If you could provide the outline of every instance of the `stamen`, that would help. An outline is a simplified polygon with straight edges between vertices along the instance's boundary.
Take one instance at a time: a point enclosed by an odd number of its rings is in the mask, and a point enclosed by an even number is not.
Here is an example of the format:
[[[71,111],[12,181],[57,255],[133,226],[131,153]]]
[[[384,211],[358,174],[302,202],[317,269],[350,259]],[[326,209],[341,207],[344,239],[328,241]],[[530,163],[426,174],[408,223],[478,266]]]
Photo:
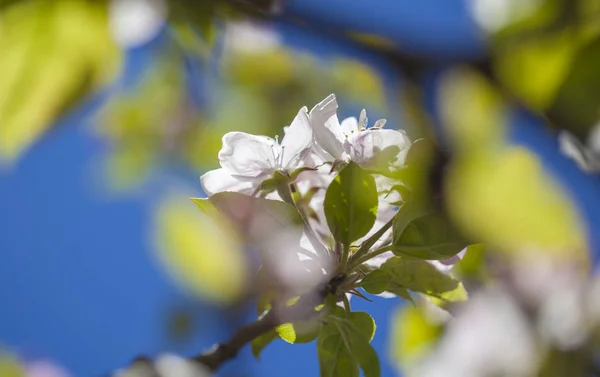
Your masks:
[[[285,146],[282,146],[281,149],[281,154],[279,164],[279,166],[283,168],[283,157],[284,159]]]

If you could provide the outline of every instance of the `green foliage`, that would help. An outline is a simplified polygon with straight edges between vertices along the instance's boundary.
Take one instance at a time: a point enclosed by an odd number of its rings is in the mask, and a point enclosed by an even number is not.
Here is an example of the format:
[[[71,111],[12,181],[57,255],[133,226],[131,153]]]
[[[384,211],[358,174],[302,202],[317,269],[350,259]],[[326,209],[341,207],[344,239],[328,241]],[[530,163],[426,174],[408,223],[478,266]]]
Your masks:
[[[261,242],[267,234],[275,235],[279,232],[288,232],[296,230],[301,233],[303,221],[297,210],[291,205],[284,202],[254,197],[234,192],[221,192],[213,195],[209,198],[191,198],[201,211],[214,219],[218,222],[230,222],[229,226],[238,226],[237,230],[242,237],[247,241],[251,243],[257,244]],[[264,226],[265,232],[254,232],[241,224],[241,220],[249,222],[259,222]]]
[[[203,299],[209,300],[217,304],[230,303],[238,299],[247,287],[245,285],[248,275],[246,260],[239,237],[230,228],[214,218],[198,212],[187,202],[172,198],[168,198],[158,208],[154,235],[158,246],[158,255],[174,278],[178,282],[185,288],[192,293]]]
[[[317,349],[322,377],[336,377],[359,376],[359,366],[365,377],[380,377],[380,366],[377,354],[370,343],[375,331],[375,326],[374,322],[368,313],[360,312],[347,312],[337,306],[326,319],[326,323],[317,339]]]
[[[397,256],[408,256],[428,260],[441,260],[449,258],[457,254],[467,246],[466,242],[460,238],[450,222],[441,213],[430,213],[413,219],[402,231],[402,223],[400,219],[395,222],[394,235],[392,250]]]
[[[104,84],[114,77],[120,60],[120,53],[109,35],[104,1],[91,2],[72,0],[30,0],[13,4],[0,11],[0,49],[2,56],[0,60],[0,164],[13,161],[34,142],[83,95]]]
[[[396,314],[392,323],[391,346],[392,359],[396,361],[401,367],[409,367],[414,363],[418,363],[420,357],[424,356],[431,349],[442,334],[443,328],[439,323],[435,323],[425,315],[423,308],[412,305],[404,305]]]
[[[367,292],[377,294],[387,291],[402,297],[406,296],[406,290],[422,293],[445,302],[465,301],[466,297],[466,292],[460,282],[449,276],[441,272],[432,264],[422,260],[412,259],[397,257],[393,257],[388,260],[377,270],[370,273],[362,280],[361,285]]]
[[[349,246],[354,241],[367,234],[375,222],[378,205],[377,189],[374,178],[352,161],[343,168],[327,189],[324,204],[324,208],[328,226],[337,241]]]
[[[314,318],[314,319],[299,321],[292,323],[286,323],[281,325],[276,328],[276,331],[281,339],[291,344],[298,343],[307,343],[312,341],[317,338],[321,329],[320,318]]]

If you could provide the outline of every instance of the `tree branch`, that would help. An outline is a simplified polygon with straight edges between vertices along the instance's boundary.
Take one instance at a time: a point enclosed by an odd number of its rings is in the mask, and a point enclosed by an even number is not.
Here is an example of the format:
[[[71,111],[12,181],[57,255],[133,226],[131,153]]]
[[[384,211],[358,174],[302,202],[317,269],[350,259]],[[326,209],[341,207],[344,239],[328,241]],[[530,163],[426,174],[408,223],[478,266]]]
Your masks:
[[[212,371],[216,370],[226,361],[235,357],[241,348],[254,339],[273,329],[280,324],[271,310],[269,313],[255,321],[239,328],[227,342],[221,343],[216,345],[210,350],[192,358],[192,360],[202,363]]]
[[[196,356],[190,358],[189,361],[202,364],[212,372],[216,371],[220,366],[229,360],[236,357],[240,349],[256,338],[274,329],[281,324],[309,319],[321,314],[314,308],[322,303],[327,295],[335,289],[330,283],[302,297],[293,306],[286,306],[285,304],[277,305],[264,315],[254,322],[245,325],[236,330],[230,339],[224,342],[217,344],[207,351]],[[146,357],[138,357],[130,364],[130,368],[140,365],[144,365],[148,377],[160,377],[153,364],[152,360]]]

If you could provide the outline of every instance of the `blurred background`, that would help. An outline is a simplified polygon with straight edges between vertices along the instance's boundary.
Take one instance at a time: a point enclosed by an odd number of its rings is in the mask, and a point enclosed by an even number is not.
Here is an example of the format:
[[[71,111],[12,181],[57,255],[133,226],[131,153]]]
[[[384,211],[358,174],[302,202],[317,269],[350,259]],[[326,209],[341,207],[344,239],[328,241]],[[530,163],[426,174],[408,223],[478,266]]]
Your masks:
[[[53,368],[57,376],[105,376],[139,356],[170,352],[191,356],[207,348],[256,316],[252,303],[236,300],[243,271],[234,255],[223,252],[196,254],[206,243],[197,210],[187,198],[204,196],[197,177],[217,166],[222,134],[234,130],[269,136],[279,135],[302,106],[311,107],[332,92],[338,96],[340,118],[357,115],[364,106],[371,119],[386,118],[388,128],[405,129],[412,140],[425,137],[434,141],[441,160],[432,173],[432,191],[442,196],[450,216],[472,240],[490,245],[489,258],[517,264],[548,258],[561,266],[584,265],[587,275],[600,255],[600,131],[600,0],[377,0],[97,0],[1,0],[0,5],[0,343],[6,370],[16,358],[33,371]],[[319,374],[315,343],[291,345],[279,340],[268,346],[257,362],[248,348],[218,372],[223,376],[315,376]],[[411,342],[429,331],[407,340],[399,322],[400,299],[377,299],[372,303],[357,299],[352,308],[370,312],[379,325],[373,343],[380,355],[383,376],[401,375],[401,351],[410,353]],[[483,281],[497,276],[479,261],[465,276]],[[182,277],[177,268],[182,262],[198,265],[198,275]]]

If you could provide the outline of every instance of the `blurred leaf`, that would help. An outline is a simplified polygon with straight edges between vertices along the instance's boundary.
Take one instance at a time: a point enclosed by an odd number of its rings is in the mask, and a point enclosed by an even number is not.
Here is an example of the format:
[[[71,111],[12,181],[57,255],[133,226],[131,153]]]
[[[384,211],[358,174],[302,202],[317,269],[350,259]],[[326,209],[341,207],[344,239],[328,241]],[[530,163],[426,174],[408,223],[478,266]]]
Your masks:
[[[72,0],[31,0],[17,3],[5,8],[0,14],[0,50],[3,54],[0,64],[0,162],[11,162],[41,136],[63,112],[92,89],[106,83],[114,77],[120,58],[119,51],[109,33],[104,1],[92,2]]]
[[[393,229],[395,231],[392,251],[399,256],[404,255],[427,260],[441,260],[449,258],[457,254],[467,246],[466,242],[460,238],[453,227],[441,213],[430,213],[416,218],[409,223],[402,232],[399,225]]]
[[[506,108],[495,88],[479,74],[463,68],[457,68],[452,70],[442,79],[440,88],[441,114],[450,140],[455,153],[472,153],[478,150],[488,150],[502,144],[506,138]]]
[[[560,86],[569,73],[570,66],[577,44],[571,29],[560,32],[546,35],[533,39],[519,40],[507,45],[503,45],[497,52],[498,56],[495,61],[495,67],[498,77],[513,91],[529,105],[539,110],[544,109],[552,103]]]
[[[504,18],[503,22],[498,30],[494,30],[493,40],[502,41],[508,39],[517,39],[530,33],[542,33],[548,30],[555,29],[567,12],[564,5],[570,1],[558,0],[540,0],[538,1],[507,1],[499,4],[505,8],[500,10],[501,14],[487,14],[491,18]]]
[[[328,318],[317,340],[317,350],[321,372],[321,376],[335,377],[358,376],[360,367],[365,377],[380,377],[380,366],[377,354],[369,343],[373,336],[375,329],[374,323],[369,314],[362,312],[346,312],[337,306]]]
[[[131,188],[143,181],[161,160],[179,153],[184,142],[193,132],[197,119],[197,114],[185,100],[182,70],[181,52],[171,48],[162,56],[156,57],[145,71],[141,72],[139,80],[133,87],[124,88],[120,91],[113,93],[97,117],[94,131],[103,138],[108,140],[113,149],[106,159],[106,171],[112,188],[122,190]]]
[[[367,234],[374,224],[378,207],[378,196],[375,181],[372,176],[351,161],[337,176],[329,186],[327,190],[324,202],[324,209],[328,226],[336,240],[347,245]]]
[[[585,234],[579,215],[565,192],[545,170],[539,158],[533,152],[518,146],[507,146],[499,150],[477,153],[465,156],[456,160],[448,173],[445,187],[449,213],[456,224],[471,238],[487,243],[495,250],[511,252],[516,258],[524,252],[534,252],[543,251],[547,254],[558,254],[585,257],[587,250]]]
[[[575,56],[565,81],[560,88],[553,104],[550,109],[550,113],[562,128],[567,128],[580,137],[586,136],[589,130],[597,123],[600,116],[600,74],[597,68],[600,63],[600,37],[582,47]]]
[[[279,336],[276,330],[271,330],[266,333],[258,337],[253,339],[251,343],[252,352],[255,358],[259,359],[261,353],[268,344],[270,344],[274,340],[276,340]]]
[[[245,288],[247,275],[245,255],[236,235],[229,231],[226,226],[196,211],[190,206],[175,199],[168,199],[160,206],[157,216],[157,227],[156,232],[159,249],[159,256],[175,279],[180,282],[187,288],[201,297],[216,302],[231,302],[239,297]]]
[[[456,263],[453,268],[453,272],[462,278],[472,278],[477,277],[482,278],[488,273],[485,264],[485,246],[482,244],[475,244],[468,246],[464,255],[459,262]]]
[[[443,327],[427,319],[421,308],[410,305],[404,305],[402,309],[397,313],[393,322],[393,329],[391,345],[392,359],[396,361],[404,367],[408,367],[428,352],[435,344],[442,332]]]
[[[17,360],[9,355],[4,353],[0,353],[0,376],[5,377],[27,377],[25,369],[21,366]]]
[[[395,292],[408,289],[417,292],[419,292],[446,302],[464,301],[466,298],[466,293],[460,282],[441,272],[434,266],[426,261],[409,259],[398,257],[393,257],[388,260],[377,270],[370,273],[362,280],[361,285],[364,289],[371,293],[378,294],[385,291],[401,295]]]

